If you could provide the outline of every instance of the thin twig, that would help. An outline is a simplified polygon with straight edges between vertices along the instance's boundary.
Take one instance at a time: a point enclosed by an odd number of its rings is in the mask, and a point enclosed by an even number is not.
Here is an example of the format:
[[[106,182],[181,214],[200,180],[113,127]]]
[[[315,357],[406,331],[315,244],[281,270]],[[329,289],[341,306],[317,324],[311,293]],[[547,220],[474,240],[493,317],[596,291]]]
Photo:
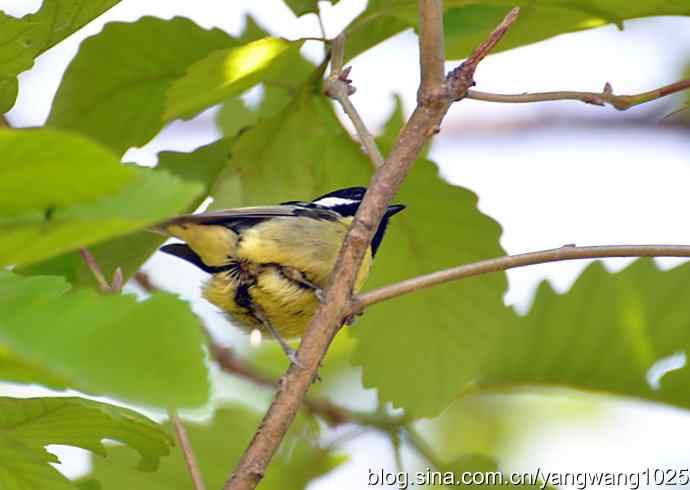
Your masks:
[[[478,65],[493,49],[506,33],[510,26],[516,22],[520,11],[520,7],[514,7],[505,17],[496,29],[491,34],[488,39],[479,46],[460,66],[455,69],[448,75],[449,89],[454,100],[456,101],[465,97],[469,88],[475,85],[474,78],[474,74]]]
[[[407,436],[407,442],[416,449],[419,454],[432,466],[434,470],[441,471],[445,466],[443,462],[438,457],[435,452],[417,430],[413,426],[409,425],[404,428],[404,431]]]
[[[273,379],[247,365],[236,358],[230,349],[220,346],[209,338],[209,350],[212,357],[218,362],[218,366],[225,372],[231,374],[236,375],[261,386],[273,388],[277,387],[277,382]],[[353,412],[347,410],[336,405],[325,399],[306,397],[303,402],[306,409],[313,414],[319,415],[328,425],[333,427],[353,421]]]
[[[183,454],[187,467],[192,479],[193,485],[195,490],[205,490],[203,479],[186,430],[175,410],[169,409],[169,416],[175,431],[176,436]]]
[[[289,428],[328,348],[350,308],[351,297],[356,275],[382,218],[414,162],[432,134],[436,132],[452,101],[449,93],[429,94],[420,89],[417,107],[401,132],[384,165],[378,167],[346,236],[335,265],[323,301],[306,330],[297,353],[297,363],[293,363],[281,379],[274,399],[247,449],[240,459],[223,490],[249,490],[255,488],[262,479],[267,467]],[[430,31],[442,34],[442,18],[438,17],[432,29],[426,29],[420,37],[428,36]],[[422,39],[419,46],[428,45],[427,39]]]
[[[312,41],[321,42],[327,45],[331,43],[331,40],[325,37],[307,36],[303,37],[301,37],[295,40],[296,41]]]
[[[319,4],[317,2],[317,10],[316,14],[321,35],[322,38],[327,38],[326,30],[325,27],[321,13],[321,8]]]
[[[353,305],[350,314],[356,313],[371,305],[405,294],[459,279],[531,265],[560,261],[583,259],[625,257],[690,257],[690,245],[616,245],[579,247],[567,245],[559,248],[501,257],[464,265],[420,276],[387,286],[356,296],[353,300]]]
[[[690,88],[690,78],[654,90],[632,95],[614,95],[611,85],[607,83],[602,92],[557,91],[538,93],[510,94],[500,94],[488,93],[475,90],[468,90],[465,96],[466,98],[491,102],[512,103],[529,103],[545,101],[575,100],[598,106],[604,106],[608,103],[615,108],[622,111],[643,103],[658,99]]]
[[[79,249],[79,251],[85,263],[92,273],[98,284],[100,289],[105,293],[110,293],[115,292],[111,286],[105,278],[103,273],[95,258],[87,248],[83,247]]]
[[[375,168],[380,167],[385,162],[375,141],[350,99],[349,96],[354,93],[355,87],[351,85],[352,81],[348,79],[350,68],[342,68],[345,39],[344,34],[341,34],[335,38],[332,45],[331,74],[324,83],[324,94],[336,100],[341,106],[354,125],[359,138],[366,150],[366,152]]]

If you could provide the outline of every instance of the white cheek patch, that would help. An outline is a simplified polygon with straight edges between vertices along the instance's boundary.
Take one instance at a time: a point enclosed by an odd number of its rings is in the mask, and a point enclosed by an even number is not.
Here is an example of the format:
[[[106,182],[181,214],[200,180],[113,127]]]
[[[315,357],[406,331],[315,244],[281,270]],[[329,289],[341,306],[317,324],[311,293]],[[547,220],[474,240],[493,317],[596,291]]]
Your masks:
[[[360,202],[355,200],[337,197],[326,197],[313,202],[318,205],[329,208],[337,207],[338,206],[354,204]]]

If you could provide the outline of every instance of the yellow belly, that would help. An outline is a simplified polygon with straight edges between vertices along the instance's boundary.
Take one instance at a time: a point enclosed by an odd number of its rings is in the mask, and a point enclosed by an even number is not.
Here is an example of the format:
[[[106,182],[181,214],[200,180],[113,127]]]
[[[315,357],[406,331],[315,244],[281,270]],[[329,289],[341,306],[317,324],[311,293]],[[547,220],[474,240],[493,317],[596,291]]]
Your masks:
[[[271,336],[258,317],[255,310],[259,309],[276,330],[285,338],[292,338],[301,336],[313,317],[319,305],[319,301],[312,289],[299,284],[283,275],[278,267],[267,265],[260,269],[256,276],[254,283],[246,288],[247,295],[251,302],[249,306],[239,304],[236,300],[239,283],[235,277],[226,273],[215,274],[207,283],[204,289],[204,298],[229,314],[234,324],[248,332],[256,328]],[[363,286],[371,266],[371,251],[366,255],[357,277],[354,290],[356,293]],[[319,281],[314,284],[323,288],[327,279],[322,279],[323,275],[300,271],[312,281],[318,277]]]

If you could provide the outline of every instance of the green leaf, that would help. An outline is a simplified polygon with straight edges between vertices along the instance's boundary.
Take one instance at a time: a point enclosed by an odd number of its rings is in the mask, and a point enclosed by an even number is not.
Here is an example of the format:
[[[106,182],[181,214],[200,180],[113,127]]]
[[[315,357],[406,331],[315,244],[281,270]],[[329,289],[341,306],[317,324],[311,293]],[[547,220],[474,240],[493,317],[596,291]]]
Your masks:
[[[151,139],[164,125],[165,94],[174,81],[183,76],[190,65],[204,58],[212,51],[235,46],[238,42],[219,29],[205,30],[186,18],[167,20],[150,17],[144,17],[133,23],[108,23],[101,33],[84,40],[77,55],[68,67],[56,96],[47,124],[54,127],[77,130],[108,146],[120,155],[133,146],[141,146]]]
[[[111,439],[125,444],[138,452],[141,459],[138,468],[143,471],[156,471],[161,457],[169,454],[173,439],[162,427],[146,417],[132,410],[110,404],[74,397],[18,398],[0,397],[0,434],[21,444],[30,449],[39,451],[48,445],[56,444],[79,447],[105,457],[106,452],[101,440]]]
[[[285,65],[282,63],[291,52],[297,52],[302,45],[302,41],[290,42],[276,38],[267,37],[241,46],[215,51],[189,68],[185,76],[176,81],[168,90],[166,107],[163,116],[167,121],[180,117],[189,117],[231,96],[237,95],[261,81],[270,74],[280,73]]]
[[[53,467],[47,463],[51,461],[50,455],[43,450],[33,450],[0,433],[0,484],[3,490],[74,490],[74,485],[64,476]]]
[[[335,115],[330,101],[323,97],[314,95],[312,86],[305,86],[285,109],[275,116],[259,120],[256,125],[239,135],[234,145],[233,154],[228,167],[221,175],[212,193],[214,199],[213,208],[220,208],[308,199],[338,188],[353,185],[366,185],[370,177],[371,164],[340,124]]]
[[[230,156],[230,140],[221,139],[213,143],[201,147],[191,153],[166,151],[159,154],[159,163],[155,170],[168,177],[168,173],[186,181],[202,183],[204,187],[204,192],[178,211],[183,212],[192,212],[198,207],[210,191],[210,187],[227,163]],[[138,232],[96,244],[90,250],[98,262],[106,277],[111,277],[118,266],[122,269],[125,278],[129,278],[137,272],[148,257],[152,255],[163,242],[165,238],[157,234],[146,232]],[[86,265],[79,253],[74,251],[19,269],[22,274],[62,275],[75,286],[85,286],[98,287],[93,275]]]
[[[15,131],[3,129],[0,133],[0,151],[4,155],[0,167],[0,178],[8,190],[0,196],[0,265],[32,263],[110,238],[137,230],[182,211],[199,195],[200,187],[164,173],[120,164],[116,157],[104,148],[77,135],[50,130]]]
[[[230,406],[217,411],[211,422],[202,424],[184,421],[207,488],[220,488],[227,479],[229,470],[239,458],[249,442],[260,421],[258,414],[240,406]],[[343,461],[325,449],[319,448],[314,439],[315,435],[303,419],[298,418],[288,434],[261,483],[260,488],[264,490],[292,488],[305,488],[310,481],[327,473]],[[92,473],[88,478],[96,477],[102,482],[104,490],[127,488],[146,490],[187,490],[190,486],[190,478],[181,452],[177,447],[171,456],[162,461],[159,471],[154,474],[145,474],[131,470],[131,455],[119,447],[109,450],[109,462],[94,459]]]
[[[252,15],[248,14],[245,17],[245,25],[244,29],[242,33],[237,39],[240,44],[246,44],[260,39],[269,36],[265,29],[258,24]]]
[[[450,283],[374,305],[365,311],[362,322],[354,327],[354,335],[357,340],[354,363],[363,367],[363,386],[378,389],[379,399],[404,408],[408,414],[418,417],[435,416],[473,381],[484,357],[504,325],[512,319],[510,311],[503,306],[502,297],[508,285],[504,273]],[[477,197],[468,190],[445,183],[440,179],[436,166],[427,159],[416,163],[395,200],[408,206],[404,212],[393,218],[375,261],[371,279],[367,283],[367,289],[414,277],[422,274],[505,254],[499,245],[500,228],[497,223],[477,210]]]
[[[564,0],[482,0],[468,4],[467,0],[451,0],[444,3],[444,22],[446,55],[450,59],[466,58],[476,46],[483,42],[511,8],[515,6],[522,7],[520,18],[510,29],[495,51],[505,50],[540,41],[560,34],[594,28],[613,23],[622,29],[625,20],[643,17],[665,15],[689,15],[687,3],[681,0],[630,1],[626,0],[582,1],[575,2]],[[410,0],[372,0],[365,11],[353,21],[347,29],[352,43],[348,43],[348,58],[353,57],[389,37],[408,28],[418,28],[417,2]]]
[[[216,123],[223,133],[228,136],[233,136],[240,132],[242,129],[250,126],[256,122],[259,116],[258,113],[249,108],[241,98],[237,97],[233,97],[225,101],[218,112],[216,119]]]
[[[318,4],[318,0],[284,0],[288,7],[293,11],[296,16],[300,16],[309,13],[317,13],[317,15],[319,11]],[[339,0],[329,0],[332,5],[337,4]]]
[[[308,79],[315,73],[316,67],[300,55],[298,51],[291,51],[285,55],[286,59],[280,72],[266,74],[266,78],[262,83],[264,91],[263,97],[257,107],[250,108],[241,100],[236,97],[228,99],[224,102],[217,116],[216,122],[225,135],[234,136],[241,130],[256,123],[260,119],[268,118],[276,115],[286,108]]]
[[[532,308],[527,316],[501,329],[501,338],[477,378],[477,388],[522,385],[560,385],[645,399],[690,408],[690,371],[686,368],[671,371],[655,384],[648,381],[649,369],[660,360],[681,352],[690,352],[690,320],[685,312],[686,299],[690,291],[690,265],[686,264],[665,272],[659,271],[650,260],[639,260],[619,273],[608,273],[599,262],[590,265],[566,294],[559,295],[545,282],[540,285]]]
[[[77,135],[49,130],[29,131],[2,129],[0,133],[0,152],[4,156],[0,165],[0,178],[8,192],[0,193],[0,224],[32,220],[33,214],[41,215],[78,203],[91,203],[103,196],[116,193],[135,180],[134,169],[123,167],[115,156],[103,147]]]
[[[105,438],[120,441],[139,452],[141,460],[138,466],[141,471],[154,471],[158,466],[161,456],[168,455],[173,441],[169,434],[154,422],[131,410],[104,403],[73,397],[33,398],[16,398],[0,397],[0,488],[8,490],[36,490],[75,489],[74,485],[47,463],[57,461],[56,457],[43,448],[48,445],[54,444],[74,446],[89,450],[101,456],[106,457],[106,451],[101,441]]]
[[[203,338],[199,321],[186,304],[171,295],[159,293],[139,303],[133,295],[100,295],[88,289],[70,292],[70,285],[61,278],[49,276],[22,277],[6,271],[0,271],[0,345],[30,366],[36,366],[71,387],[86,392],[120,397],[131,401],[165,407],[174,406],[199,406],[208,400],[208,375],[202,348]],[[5,378],[6,365],[0,362],[0,377]]]
[[[17,93],[17,75],[32,67],[34,58],[58,43],[118,3],[120,0],[106,0],[95,2],[84,0],[44,0],[39,10],[35,13],[19,18],[12,17],[0,11],[0,91],[0,113],[9,111],[14,103]]]

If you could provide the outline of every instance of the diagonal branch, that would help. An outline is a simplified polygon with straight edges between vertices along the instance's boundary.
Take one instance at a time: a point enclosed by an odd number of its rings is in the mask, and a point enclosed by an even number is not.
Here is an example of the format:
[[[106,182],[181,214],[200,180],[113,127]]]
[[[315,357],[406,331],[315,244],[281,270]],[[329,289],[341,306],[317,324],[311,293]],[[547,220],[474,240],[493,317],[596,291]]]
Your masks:
[[[331,342],[351,307],[351,296],[356,274],[369,247],[374,234],[384,214],[421,150],[431,136],[436,132],[452,101],[446,80],[438,92],[433,86],[430,93],[420,86],[417,107],[401,132],[385,163],[376,170],[363,200],[346,236],[330,279],[325,298],[306,330],[297,353],[297,363],[293,363],[281,379],[274,399],[252,440],[226,484],[223,490],[247,490],[255,488],[262,479],[268,465],[290,426],[301,403]],[[432,44],[428,36],[443,34],[441,14],[424,16],[423,22],[430,24],[423,28],[420,37],[421,64],[433,63],[425,58],[425,47]],[[420,0],[421,9],[441,8],[441,1]]]
[[[355,87],[351,85],[352,81],[348,78],[351,68],[343,68],[345,37],[344,33],[342,33],[332,41],[332,45],[331,74],[324,83],[324,94],[336,100],[342,107],[344,111],[353,123],[359,138],[365,149],[374,167],[377,168],[383,165],[384,161],[383,157],[373,137],[367,128],[364,122],[349,98],[356,91]]]
[[[181,420],[175,410],[171,409],[169,412],[169,416],[172,424],[181,449],[192,480],[193,485],[195,490],[205,490],[205,485],[195,456],[186,430]]]
[[[614,95],[611,85],[607,83],[602,92],[557,91],[538,93],[510,94],[500,94],[488,93],[475,90],[468,90],[465,98],[491,102],[512,103],[527,103],[547,101],[574,100],[594,105],[603,106],[608,104],[621,111],[626,110],[637,105],[661,98],[690,88],[690,79],[686,79],[654,90],[632,95]]]
[[[383,287],[355,297],[350,314],[358,313],[367,307],[398,296],[459,279],[531,265],[560,261],[601,258],[626,257],[690,257],[690,245],[614,245],[577,247],[573,245],[566,245],[559,248],[490,259],[428,274]]]

